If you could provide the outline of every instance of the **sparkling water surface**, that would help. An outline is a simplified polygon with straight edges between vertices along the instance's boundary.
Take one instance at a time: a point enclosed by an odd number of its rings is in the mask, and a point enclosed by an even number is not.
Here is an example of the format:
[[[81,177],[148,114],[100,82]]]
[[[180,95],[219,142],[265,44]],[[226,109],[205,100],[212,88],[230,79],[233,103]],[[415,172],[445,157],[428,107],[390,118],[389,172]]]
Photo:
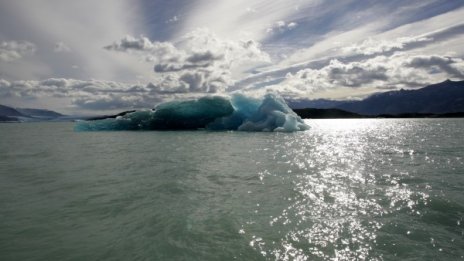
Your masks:
[[[358,120],[307,120],[310,131],[293,133],[194,132],[74,132],[72,123],[0,124],[0,260],[459,260],[464,259],[464,119],[362,119]]]

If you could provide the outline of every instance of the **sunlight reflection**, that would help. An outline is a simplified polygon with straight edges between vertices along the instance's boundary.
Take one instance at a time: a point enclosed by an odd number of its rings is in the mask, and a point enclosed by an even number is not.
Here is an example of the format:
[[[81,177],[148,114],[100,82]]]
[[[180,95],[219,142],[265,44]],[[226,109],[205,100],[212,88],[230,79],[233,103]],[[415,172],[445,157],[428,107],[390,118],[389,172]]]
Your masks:
[[[384,225],[380,217],[405,208],[413,209],[419,201],[410,200],[414,196],[424,201],[428,195],[415,195],[406,184],[398,184],[398,176],[408,176],[408,173],[398,173],[395,169],[395,161],[397,157],[413,156],[409,151],[405,154],[401,146],[402,132],[408,131],[408,126],[390,125],[386,126],[384,122],[377,120],[366,120],[334,120],[308,121],[311,127],[324,129],[323,135],[315,135],[312,131],[286,137],[285,147],[274,146],[273,151],[273,160],[280,160],[288,166],[286,173],[276,173],[276,170],[266,170],[260,174],[261,180],[266,177],[283,175],[291,181],[295,195],[279,215],[271,218],[269,222],[270,229],[282,231],[281,237],[270,245],[258,236],[252,239],[250,244],[266,256],[272,256],[277,260],[306,260],[316,258],[327,260],[382,260],[381,256],[372,254],[372,248],[376,246],[377,233]],[[385,155],[381,158],[376,158],[371,155]],[[398,140],[392,143],[392,137]]]

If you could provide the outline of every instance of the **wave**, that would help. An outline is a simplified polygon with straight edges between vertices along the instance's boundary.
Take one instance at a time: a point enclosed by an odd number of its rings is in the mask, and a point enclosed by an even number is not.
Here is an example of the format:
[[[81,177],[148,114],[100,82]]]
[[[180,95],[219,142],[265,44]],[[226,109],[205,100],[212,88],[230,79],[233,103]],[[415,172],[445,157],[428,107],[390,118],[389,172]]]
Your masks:
[[[303,131],[309,128],[298,115],[292,111],[281,97],[275,94],[267,94],[261,98],[256,98],[250,97],[240,94],[235,94],[229,97],[213,96],[206,96],[194,100],[178,101],[174,101],[163,103],[157,106],[152,110],[144,110],[132,112],[118,117],[92,121],[80,121],[75,124],[75,131],[102,131],[125,130],[193,130],[202,129],[220,131],[224,130],[282,132],[286,132]]]

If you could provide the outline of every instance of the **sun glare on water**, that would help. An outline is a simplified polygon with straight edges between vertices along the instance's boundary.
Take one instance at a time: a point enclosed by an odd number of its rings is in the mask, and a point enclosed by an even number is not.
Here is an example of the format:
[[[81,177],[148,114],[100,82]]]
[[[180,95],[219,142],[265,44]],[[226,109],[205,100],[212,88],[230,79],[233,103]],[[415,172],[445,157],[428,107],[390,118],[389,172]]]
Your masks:
[[[265,256],[281,260],[311,260],[315,258],[322,260],[382,260],[380,254],[372,254],[373,248],[394,247],[377,240],[382,227],[386,225],[389,214],[404,210],[419,215],[415,210],[416,204],[424,204],[429,196],[425,193],[416,192],[400,181],[408,177],[408,172],[397,173],[397,159],[409,160],[415,155],[401,148],[401,140],[412,127],[395,124],[395,129],[387,129],[384,121],[374,119],[364,120],[333,120],[305,121],[312,129],[324,127],[325,131],[324,135],[315,135],[313,131],[301,133],[288,137],[284,147],[276,144],[272,159],[287,166],[286,173],[279,173],[271,168],[262,172],[263,183],[279,176],[292,187],[293,193],[286,198],[286,203],[279,213],[267,217],[268,230],[273,232],[273,240],[264,240],[260,233],[255,233],[249,243]],[[246,230],[253,230],[253,221]],[[378,154],[386,156],[379,158],[371,157]],[[392,138],[397,140],[392,144]]]

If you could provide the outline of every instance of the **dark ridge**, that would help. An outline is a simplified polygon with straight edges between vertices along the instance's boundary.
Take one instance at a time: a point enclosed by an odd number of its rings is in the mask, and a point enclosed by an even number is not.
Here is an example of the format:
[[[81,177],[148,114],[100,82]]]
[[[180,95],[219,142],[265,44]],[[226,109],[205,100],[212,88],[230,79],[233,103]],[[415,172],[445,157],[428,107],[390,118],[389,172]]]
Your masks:
[[[368,118],[464,118],[464,112],[456,112],[439,114],[433,113],[413,113],[391,114],[367,115],[363,115],[342,110],[338,109],[324,109],[307,108],[303,109],[294,109],[295,113],[304,119],[345,119]]]
[[[439,117],[444,118],[463,118],[464,116],[464,112],[456,112],[452,113],[446,113],[439,115]]]
[[[15,109],[14,108],[2,105],[0,105],[0,116],[20,116],[27,117],[27,115],[22,114],[22,113]]]
[[[366,118],[366,116],[355,113],[350,112],[338,109],[322,109],[310,108],[306,108],[304,109],[294,109],[295,113],[297,113],[300,117],[308,119],[328,119],[349,118]]]
[[[0,115],[0,122],[19,122],[19,121],[16,117],[12,117]]]
[[[464,112],[454,112],[452,113],[435,114],[431,113],[406,113],[394,115],[386,114],[381,114],[373,117],[378,118],[463,118],[464,116]]]

